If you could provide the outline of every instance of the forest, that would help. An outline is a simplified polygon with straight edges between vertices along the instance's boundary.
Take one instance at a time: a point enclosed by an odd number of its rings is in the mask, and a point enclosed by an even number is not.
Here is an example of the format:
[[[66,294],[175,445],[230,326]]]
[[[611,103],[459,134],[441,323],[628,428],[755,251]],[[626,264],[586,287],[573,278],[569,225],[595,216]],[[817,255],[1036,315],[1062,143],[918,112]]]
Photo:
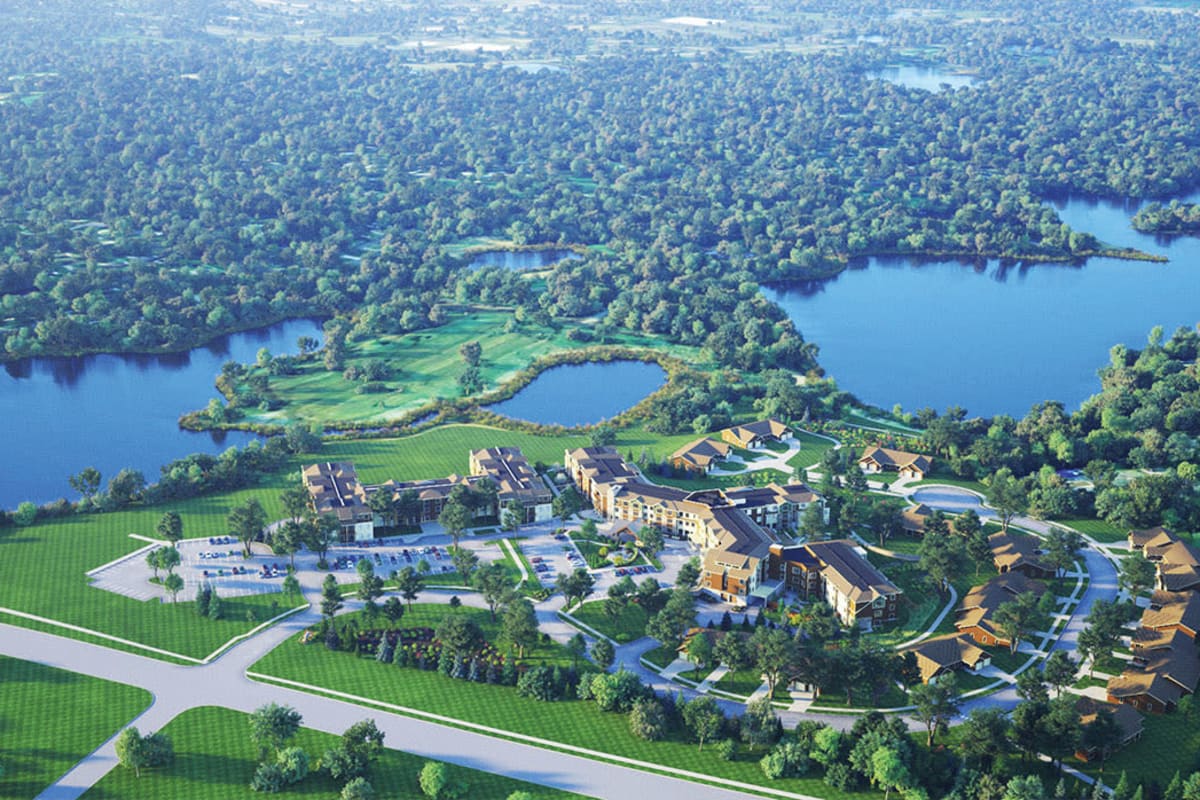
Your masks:
[[[83,9],[60,0],[10,3],[0,10],[0,158],[7,167],[0,185],[0,356],[183,350],[227,332],[298,316],[346,317],[354,335],[406,332],[442,323],[446,301],[475,298],[558,319],[601,314],[610,325],[709,348],[724,365],[812,370],[817,349],[756,291],[761,282],[820,279],[859,257],[887,252],[1070,261],[1108,250],[1089,233],[1068,229],[1044,199],[1068,193],[1168,198],[1200,185],[1195,16],[1134,10],[1107,0],[1034,9],[1001,0],[916,14],[894,13],[899,4],[784,3],[749,12],[725,1],[678,4],[676,11],[729,20],[711,29],[647,24],[649,4],[551,4],[493,21],[493,3],[474,18],[453,2],[433,7],[367,3],[353,13],[319,2],[299,22],[239,0],[174,4],[128,0]],[[486,237],[518,246],[556,243],[587,247],[584,259],[561,263],[544,284],[464,268],[463,248]],[[970,88],[930,93],[880,80],[878,69],[901,61],[964,68],[978,77]],[[443,42],[507,37],[504,49],[433,47],[406,38],[432,24]],[[553,69],[520,69],[529,57],[553,58]]]

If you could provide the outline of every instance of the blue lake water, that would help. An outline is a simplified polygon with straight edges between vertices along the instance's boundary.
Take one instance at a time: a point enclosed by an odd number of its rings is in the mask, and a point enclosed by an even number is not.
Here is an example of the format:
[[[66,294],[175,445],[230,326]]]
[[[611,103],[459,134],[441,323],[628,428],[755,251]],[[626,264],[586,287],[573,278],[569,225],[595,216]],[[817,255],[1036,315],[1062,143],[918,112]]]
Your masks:
[[[513,270],[542,269],[564,260],[577,260],[582,257],[572,250],[562,249],[552,249],[550,250],[531,250],[523,251],[501,250],[485,251],[474,254],[468,266],[472,268],[487,266],[498,266]]]
[[[149,356],[100,355],[71,358],[40,358],[5,365],[0,371],[0,441],[6,464],[0,483],[0,507],[13,508],[25,499],[40,503],[63,497],[78,497],[68,484],[68,476],[92,465],[101,471],[105,482],[125,466],[141,470],[151,483],[159,477],[161,465],[195,452],[215,453],[249,442],[255,436],[242,432],[190,432],[179,429],[177,421],[180,414],[205,406],[210,398],[218,396],[213,382],[225,361],[251,362],[263,346],[273,354],[295,353],[299,336],[322,337],[319,322],[297,319],[264,329],[228,336],[186,353]]]
[[[638,361],[612,361],[554,367],[545,371],[510,399],[485,407],[490,411],[512,418],[541,424],[571,426],[597,423],[623,412],[663,385],[666,379],[666,372],[657,364]]]
[[[781,304],[807,339],[820,345],[819,361],[840,386],[865,401],[889,409],[898,402],[908,412],[928,405],[940,410],[959,404],[973,415],[1024,415],[1035,401],[1059,399],[1071,410],[1100,388],[1096,370],[1107,363],[1109,349],[1118,342],[1141,348],[1151,328],[1161,324],[1168,335],[1179,326],[1193,327],[1200,319],[1200,240],[1193,238],[1164,239],[1135,232],[1129,225],[1135,204],[1073,199],[1055,205],[1064,221],[1109,243],[1167,255],[1168,264],[1092,258],[1083,266],[1051,264],[1005,267],[994,261],[974,266],[951,261],[926,263],[900,258],[876,258],[829,281],[764,289],[767,296]]]
[[[975,76],[952,73],[937,68],[907,65],[888,67],[872,73],[872,77],[876,77],[898,85],[934,92],[944,91],[945,86],[955,89],[972,85],[976,80]]]

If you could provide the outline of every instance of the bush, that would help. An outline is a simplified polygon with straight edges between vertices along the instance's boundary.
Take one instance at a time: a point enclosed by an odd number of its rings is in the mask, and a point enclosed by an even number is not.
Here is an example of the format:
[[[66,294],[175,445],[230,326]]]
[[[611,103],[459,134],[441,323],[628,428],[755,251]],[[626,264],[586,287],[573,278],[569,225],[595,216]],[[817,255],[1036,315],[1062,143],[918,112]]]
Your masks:
[[[547,667],[538,667],[528,670],[520,676],[517,682],[517,695],[547,702],[558,699],[557,687],[554,678],[553,670]]]
[[[843,791],[853,788],[854,784],[852,773],[848,765],[840,762],[836,762],[827,768],[824,778],[824,782],[828,785],[836,789]]]
[[[807,772],[809,765],[808,755],[798,743],[792,742],[786,742],[776,746],[773,750],[761,759],[760,766],[768,779],[775,780],[783,778],[801,776]]]
[[[278,763],[262,763],[258,767],[250,784],[251,790],[267,793],[276,793],[282,790],[286,783],[283,770]]]
[[[658,741],[666,736],[668,726],[667,718],[662,705],[657,699],[646,697],[635,701],[629,717],[631,733],[637,738],[647,741]]]
[[[280,751],[277,758],[277,763],[281,771],[284,782],[289,785],[294,784],[304,779],[309,773],[309,759],[305,751],[298,747],[290,747]]]
[[[606,711],[629,712],[637,700],[645,695],[645,688],[638,677],[632,672],[622,670],[612,674],[600,673],[592,677],[590,689],[591,695],[601,710]]]
[[[340,800],[373,800],[376,795],[372,785],[364,778],[359,777],[352,780],[344,786],[340,795]]]
[[[33,502],[26,501],[19,504],[17,510],[12,514],[12,518],[17,525],[23,527],[31,525],[36,521],[38,510],[37,506]]]
[[[737,743],[731,738],[726,738],[717,742],[715,748],[719,757],[726,761],[733,761],[736,756],[737,750]]]

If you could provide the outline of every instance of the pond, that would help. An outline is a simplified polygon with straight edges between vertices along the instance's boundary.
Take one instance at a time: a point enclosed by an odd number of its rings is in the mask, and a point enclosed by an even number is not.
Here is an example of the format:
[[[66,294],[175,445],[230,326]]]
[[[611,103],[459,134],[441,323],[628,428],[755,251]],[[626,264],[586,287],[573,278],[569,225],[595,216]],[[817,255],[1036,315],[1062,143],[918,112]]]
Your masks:
[[[0,372],[0,436],[8,462],[0,488],[0,507],[10,509],[27,499],[41,504],[61,497],[78,497],[68,484],[68,476],[92,465],[101,471],[105,482],[125,466],[139,469],[151,483],[158,478],[161,465],[195,452],[217,453],[257,437],[240,431],[199,433],[181,430],[176,422],[182,413],[204,407],[209,398],[218,396],[213,381],[225,361],[252,362],[262,346],[274,354],[295,353],[299,336],[321,337],[321,324],[310,320],[295,320],[258,330],[231,335],[186,353],[153,356],[103,355],[68,358],[42,358],[7,364]]]
[[[617,415],[635,405],[666,381],[666,372],[657,363],[636,361],[610,361],[553,367],[543,372],[510,399],[485,407],[489,411],[515,419],[541,424],[571,426],[594,424]]]
[[[946,86],[952,89],[970,86],[977,80],[973,75],[949,72],[940,68],[924,66],[903,65],[894,67],[887,67],[873,72],[869,75],[902,86],[934,92],[943,91]]]
[[[497,266],[513,270],[542,269],[564,260],[579,260],[581,256],[570,249],[549,249],[547,250],[496,250],[484,251],[473,254],[468,266],[473,269],[485,266]]]
[[[1168,255],[1168,264],[1095,258],[1081,266],[1054,264],[1003,266],[993,260],[978,266],[951,261],[923,262],[901,258],[875,258],[828,281],[763,289],[766,295],[783,306],[805,338],[820,345],[820,362],[841,387],[869,403],[888,409],[898,402],[909,412],[928,405],[939,410],[959,404],[973,415],[1024,415],[1036,401],[1058,399],[1071,411],[1100,388],[1096,371],[1107,363],[1110,348],[1118,342],[1141,348],[1151,328],[1160,324],[1168,335],[1179,326],[1194,326],[1200,318],[1197,271],[1200,267],[1200,239],[1182,237],[1169,242],[1136,232],[1128,225],[1137,205],[1074,198],[1055,204],[1063,220],[1077,230],[1090,232],[1107,243]]]

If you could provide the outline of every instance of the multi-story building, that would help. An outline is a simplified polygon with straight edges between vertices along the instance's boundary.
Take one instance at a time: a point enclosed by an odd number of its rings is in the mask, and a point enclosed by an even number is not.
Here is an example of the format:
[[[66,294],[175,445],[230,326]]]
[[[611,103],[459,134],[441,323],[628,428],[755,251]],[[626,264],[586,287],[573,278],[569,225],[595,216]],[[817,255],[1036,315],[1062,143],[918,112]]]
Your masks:
[[[637,471],[627,464],[615,448],[609,447],[584,447],[565,451],[564,465],[572,481],[597,512],[608,517],[610,511],[607,505],[609,495],[608,486],[638,480],[640,476]]]
[[[787,588],[805,597],[825,599],[845,625],[871,628],[897,619],[900,590],[860,554],[853,542],[844,539],[788,546],[773,544],[769,549],[768,574],[770,578],[782,581]]]
[[[319,514],[333,514],[340,524],[340,540],[344,542],[367,540],[374,537],[373,513],[367,503],[367,491],[358,480],[352,463],[325,462],[307,466],[302,471],[302,481],[309,494],[314,511]]]

